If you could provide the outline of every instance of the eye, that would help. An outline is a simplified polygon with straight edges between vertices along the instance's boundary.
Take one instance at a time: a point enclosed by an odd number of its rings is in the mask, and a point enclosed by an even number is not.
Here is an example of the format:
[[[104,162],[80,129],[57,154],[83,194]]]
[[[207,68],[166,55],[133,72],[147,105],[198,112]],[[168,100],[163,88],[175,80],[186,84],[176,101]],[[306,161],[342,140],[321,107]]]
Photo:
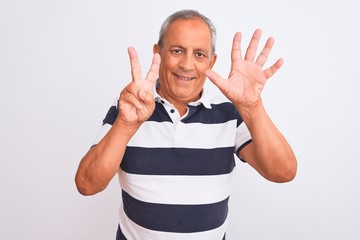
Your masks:
[[[182,53],[183,51],[180,49],[173,49],[170,51],[174,54],[178,55]]]
[[[196,57],[201,58],[205,58],[206,56],[204,53],[200,52],[196,52],[195,55]]]

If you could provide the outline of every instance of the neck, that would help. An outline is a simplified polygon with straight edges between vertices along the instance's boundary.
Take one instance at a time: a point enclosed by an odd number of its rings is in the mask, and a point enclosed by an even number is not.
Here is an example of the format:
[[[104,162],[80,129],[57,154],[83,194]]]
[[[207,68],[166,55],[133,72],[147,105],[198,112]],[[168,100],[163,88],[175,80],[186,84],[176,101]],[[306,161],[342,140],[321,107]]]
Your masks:
[[[201,97],[202,93],[201,91],[200,93],[196,98],[188,100],[184,100],[171,98],[169,97],[165,94],[164,93],[161,88],[159,84],[156,89],[157,93],[163,98],[165,99],[175,107],[178,111],[181,117],[182,116],[187,112],[187,107],[189,102],[197,101]]]

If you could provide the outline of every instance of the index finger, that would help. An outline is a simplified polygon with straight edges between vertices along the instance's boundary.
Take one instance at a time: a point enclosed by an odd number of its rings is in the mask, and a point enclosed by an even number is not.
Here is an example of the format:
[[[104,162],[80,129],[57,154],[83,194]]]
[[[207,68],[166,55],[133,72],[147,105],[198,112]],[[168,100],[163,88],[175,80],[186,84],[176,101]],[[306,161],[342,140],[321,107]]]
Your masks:
[[[233,39],[233,43],[231,53],[231,59],[232,63],[233,63],[242,59],[241,46],[240,47],[241,41],[242,36],[240,32],[237,32],[234,37]]]
[[[132,80],[133,82],[137,82],[141,80],[142,78],[141,68],[140,65],[138,56],[136,51],[135,48],[131,47],[128,48],[128,53],[130,58],[131,72],[132,76]]]

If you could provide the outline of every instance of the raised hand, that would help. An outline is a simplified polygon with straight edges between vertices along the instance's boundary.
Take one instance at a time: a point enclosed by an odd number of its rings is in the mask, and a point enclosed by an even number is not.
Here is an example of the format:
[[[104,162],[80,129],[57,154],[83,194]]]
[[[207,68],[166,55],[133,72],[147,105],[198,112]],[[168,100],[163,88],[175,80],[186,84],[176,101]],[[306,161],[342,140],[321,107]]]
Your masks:
[[[155,107],[155,103],[153,97],[152,90],[158,76],[160,63],[160,54],[155,53],[153,57],[152,62],[150,69],[147,74],[145,79],[142,79],[141,67],[139,62],[138,55],[133,47],[128,48],[128,52],[130,59],[131,68],[132,80],[122,91],[120,95],[118,104],[119,108],[118,120],[120,120],[124,123],[128,125],[139,125],[150,117],[153,112]]]
[[[244,60],[242,57],[241,49],[240,45],[242,36],[239,32],[235,34],[231,54],[231,59],[232,63],[230,73],[227,80],[224,79],[214,71],[208,70],[206,73],[208,77],[223,93],[226,97],[236,105],[247,107],[253,105],[261,99],[260,95],[266,82],[283,64],[283,60],[279,59],[271,66],[263,71],[263,67],[266,62],[269,55],[274,44],[274,38],[269,38],[261,52],[255,60],[256,53],[262,32],[259,28],[254,33],[246,52]]]

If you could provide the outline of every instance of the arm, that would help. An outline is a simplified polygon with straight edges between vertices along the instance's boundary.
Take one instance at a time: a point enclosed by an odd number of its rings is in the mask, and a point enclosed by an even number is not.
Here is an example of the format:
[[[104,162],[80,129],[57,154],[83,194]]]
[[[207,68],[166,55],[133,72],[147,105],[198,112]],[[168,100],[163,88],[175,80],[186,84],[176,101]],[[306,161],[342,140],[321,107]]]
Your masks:
[[[256,30],[254,33],[246,52],[244,60],[240,48],[241,38],[241,33],[237,33],[234,37],[231,56],[232,63],[229,78],[225,80],[212,70],[207,70],[207,76],[224,94],[235,106],[239,112],[247,126],[252,136],[252,142],[239,152],[240,156],[244,159],[263,176],[270,181],[279,182],[284,182],[292,180],[295,177],[297,169],[297,160],[290,146],[268,116],[263,105],[261,97],[261,93],[267,80],[284,64],[282,59],[277,60],[273,65],[264,70],[262,69],[268,57],[275,40],[270,37],[267,41],[264,48],[254,61],[256,52],[261,35],[261,30]]]
[[[269,180],[275,182],[285,182],[290,181],[296,176],[297,162],[294,153],[284,137],[276,127],[267,114],[260,99],[258,104],[246,112],[241,114],[252,136],[252,143],[249,144],[240,151],[239,155],[245,160],[264,177]]]
[[[104,137],[97,145],[90,149],[80,162],[75,178],[76,185],[80,193],[84,195],[90,195],[103,191],[116,173],[122,160],[127,145],[132,136],[134,135],[142,123],[148,119],[154,111],[155,105],[152,93],[152,89],[158,75],[160,60],[160,56],[157,54],[154,55],[152,65],[144,81],[142,80],[139,62],[135,49],[129,48],[129,52],[132,74],[132,82],[125,87],[120,94],[118,107],[119,111],[117,118],[112,127]]]

